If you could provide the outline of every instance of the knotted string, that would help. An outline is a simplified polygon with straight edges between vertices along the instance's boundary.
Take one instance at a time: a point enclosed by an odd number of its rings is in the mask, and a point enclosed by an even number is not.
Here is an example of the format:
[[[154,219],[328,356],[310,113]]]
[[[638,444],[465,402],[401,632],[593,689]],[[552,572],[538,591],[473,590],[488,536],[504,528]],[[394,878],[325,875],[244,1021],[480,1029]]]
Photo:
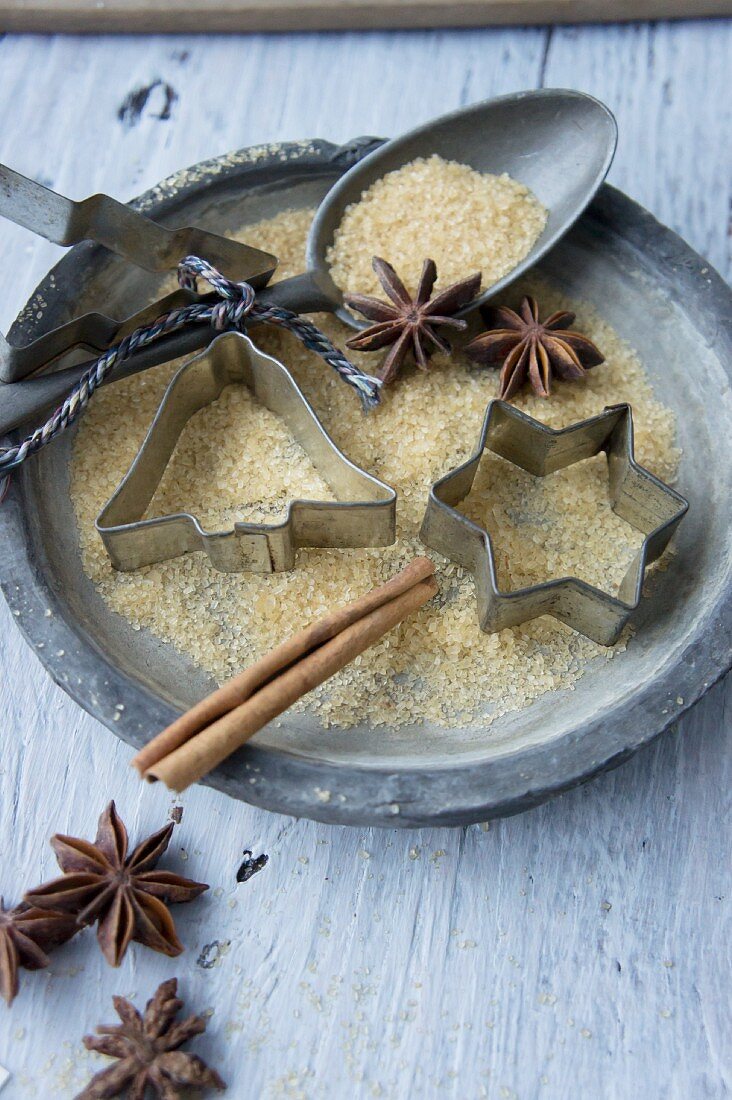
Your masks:
[[[178,264],[178,282],[184,288],[196,291],[199,277],[207,282],[218,296],[219,301],[194,303],[163,314],[150,324],[139,328],[105,351],[84,373],[49,419],[21,442],[0,452],[0,474],[8,474],[62,433],[82,415],[94,393],[115,367],[141,349],[189,324],[199,323],[210,324],[216,331],[245,330],[247,320],[280,326],[292,332],[307,349],[316,353],[348,384],[356,390],[366,411],[378,404],[381,381],[361,371],[311,322],[284,308],[257,303],[255,290],[246,282],[236,283],[227,279],[206,261],[196,256],[188,256]],[[8,486],[0,483],[0,502]]]

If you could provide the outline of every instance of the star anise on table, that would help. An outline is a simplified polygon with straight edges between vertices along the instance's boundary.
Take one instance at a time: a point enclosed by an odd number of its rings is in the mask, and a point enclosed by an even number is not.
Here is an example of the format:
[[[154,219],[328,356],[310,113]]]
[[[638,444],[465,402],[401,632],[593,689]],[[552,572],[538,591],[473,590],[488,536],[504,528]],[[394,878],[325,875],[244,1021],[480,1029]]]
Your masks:
[[[518,312],[503,306],[481,311],[489,330],[475,337],[464,349],[471,359],[483,365],[502,363],[499,397],[509,401],[528,380],[539,397],[550,397],[552,376],[568,381],[583,378],[587,370],[603,362],[604,357],[594,343],[582,334],[567,330],[575,321],[575,315],[567,311],[559,311],[540,321],[537,300],[527,296],[522,301]]]
[[[394,379],[411,350],[419,369],[428,370],[428,359],[436,348],[446,354],[451,352],[450,344],[435,330],[442,326],[465,331],[466,322],[451,316],[468,304],[477,295],[481,282],[481,274],[477,273],[444,289],[431,299],[437,275],[436,264],[430,259],[425,260],[415,297],[410,295],[393,267],[380,257],[373,257],[372,266],[390,302],[364,295],[346,295],[344,299],[347,305],[375,323],[347,341],[348,348],[367,351],[390,347],[381,371],[381,379],[386,384]]]
[[[194,1014],[176,1024],[175,1018],[184,1004],[177,996],[177,979],[173,978],[161,984],[141,1015],[131,1002],[120,996],[113,997],[114,1007],[121,1021],[121,1025],[99,1025],[96,1036],[85,1036],[83,1041],[86,1048],[119,1060],[115,1064],[97,1073],[75,1100],[107,1100],[127,1094],[129,1100],[144,1100],[148,1087],[163,1100],[179,1100],[191,1087],[225,1089],[226,1085],[217,1072],[209,1067],[197,1056],[178,1049],[190,1039],[206,1030],[206,1020]]]
[[[172,872],[154,869],[168,846],[174,826],[173,821],[140,843],[128,857],[128,835],[112,801],[100,817],[95,842],[58,834],[51,838],[51,844],[64,875],[27,893],[24,900],[31,905],[73,914],[80,926],[98,922],[97,938],[106,959],[113,966],[119,966],[132,939],[172,958],[184,951],[166,905],[190,901],[208,889],[207,885],[188,880]]]
[[[79,929],[74,918],[65,913],[33,907],[23,903],[9,910],[5,909],[3,899],[0,897],[0,993],[8,1005],[12,1003],[19,990],[19,967],[34,970],[44,969],[49,963],[48,951],[72,938]]]

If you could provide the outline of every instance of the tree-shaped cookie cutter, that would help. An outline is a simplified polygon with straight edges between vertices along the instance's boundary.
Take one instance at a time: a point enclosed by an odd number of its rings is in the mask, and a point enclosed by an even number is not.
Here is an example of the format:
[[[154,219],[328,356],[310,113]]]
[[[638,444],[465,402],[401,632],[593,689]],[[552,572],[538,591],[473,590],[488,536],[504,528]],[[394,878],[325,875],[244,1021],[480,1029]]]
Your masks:
[[[127,572],[193,551],[205,550],[215,568],[227,572],[250,571],[268,573],[293,568],[298,547],[352,548],[389,545],[395,541],[396,491],[349,461],[332,441],[288,370],[278,361],[260,351],[247,336],[232,332],[216,337],[207,350],[184,365],[172,379],[146,437],[128,473],[101,512],[95,524],[115,568]],[[245,384],[257,399],[286,423],[334,494],[335,501],[292,500],[283,520],[269,524],[240,522],[225,530],[207,531],[193,514],[183,513],[143,519],[185,424],[195,413],[218,398],[225,387],[233,383]]]
[[[601,414],[556,431],[504,402],[494,399],[487,408],[478,448],[467,461],[433,484],[420,534],[424,544],[468,569],[474,575],[480,628],[491,633],[548,614],[604,646],[613,645],[639,604],[646,567],[662,554],[687,510],[689,502],[634,461],[632,408],[627,403],[608,407]],[[617,597],[574,577],[566,577],[507,592],[499,589],[490,533],[467,518],[455,507],[470,493],[483,451],[487,449],[540,478],[603,452],[607,455],[610,503],[614,512],[646,536],[620,586]]]

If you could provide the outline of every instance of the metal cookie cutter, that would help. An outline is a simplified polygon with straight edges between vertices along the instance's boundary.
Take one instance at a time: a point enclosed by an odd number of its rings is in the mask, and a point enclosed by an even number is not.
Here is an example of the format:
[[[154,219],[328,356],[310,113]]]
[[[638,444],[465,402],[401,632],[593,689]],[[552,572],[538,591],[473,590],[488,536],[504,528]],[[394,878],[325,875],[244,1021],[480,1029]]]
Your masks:
[[[129,471],[95,523],[115,568],[129,571],[193,551],[205,550],[215,568],[226,572],[249,571],[269,573],[293,568],[298,547],[326,547],[349,548],[389,545],[395,541],[396,492],[349,461],[334,444],[288,370],[275,359],[259,351],[248,337],[231,331],[216,338],[207,350],[180,368],[172,380],[145,439]],[[226,531],[206,531],[194,516],[184,513],[142,520],[184,427],[192,415],[219,397],[226,385],[243,382],[266,407],[282,418],[333,491],[336,502],[291,500],[284,520],[272,524],[239,522]]]
[[[121,321],[96,311],[81,315],[26,343],[12,343],[0,331],[0,382],[16,382],[52,363],[60,367],[76,348],[102,352],[137,329],[151,324],[163,314],[200,301],[200,296],[188,290],[178,289]],[[80,353],[76,358],[84,358]]]
[[[60,245],[72,245],[83,240],[95,241],[138,266],[150,271],[174,270],[183,255],[200,254],[234,281],[246,280],[258,290],[266,284],[277,267],[277,259],[270,254],[196,227],[169,229],[107,195],[100,194],[75,202],[0,164],[0,215]],[[14,382],[59,359],[78,346],[102,352],[126,333],[166,312],[198,298],[188,293],[175,291],[126,321],[119,321],[99,313],[87,313],[27,343],[10,342],[0,334],[0,381]]]
[[[480,626],[485,632],[496,632],[547,613],[604,646],[613,645],[639,604],[645,568],[661,555],[687,510],[688,502],[634,460],[632,408],[627,404],[608,407],[600,415],[555,431],[503,401],[493,400],[487,408],[478,448],[469,460],[433,484],[420,535],[426,545],[469,569],[474,574]],[[617,598],[573,576],[507,592],[499,591],[491,536],[455,508],[469,493],[485,448],[540,478],[604,451],[607,456],[611,507],[619,516],[647,536],[624,577]]]

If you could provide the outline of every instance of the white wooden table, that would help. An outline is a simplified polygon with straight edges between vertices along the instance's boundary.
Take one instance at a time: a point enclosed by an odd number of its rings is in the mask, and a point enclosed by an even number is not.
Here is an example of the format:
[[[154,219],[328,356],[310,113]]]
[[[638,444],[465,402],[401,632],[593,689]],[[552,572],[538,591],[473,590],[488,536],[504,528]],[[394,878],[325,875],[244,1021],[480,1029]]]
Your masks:
[[[730,1095],[730,731],[730,683],[718,685],[674,730],[623,768],[522,817],[464,830],[367,831],[328,827],[267,814],[200,787],[189,792],[172,851],[185,850],[182,872],[213,884],[209,896],[173,911],[188,952],[176,961],[134,947],[118,972],[107,968],[89,930],[55,954],[48,971],[22,975],[22,990],[11,1011],[0,1008],[0,1062],[13,1073],[1,1099],[72,1096],[103,1062],[83,1053],[79,1039],[98,1022],[111,1022],[114,991],[144,1000],[162,979],[177,974],[190,1007],[212,1011],[208,1034],[193,1046],[220,1068],[237,1098],[456,1097],[699,1100]],[[234,38],[73,39],[5,38],[0,42],[0,159],[76,198],[100,189],[126,199],[181,166],[244,144],[315,135],[341,141],[361,133],[391,134],[473,99],[541,85],[575,87],[602,97],[617,114],[622,139],[611,177],[729,275],[732,25],[702,22],[618,27]],[[163,789],[142,787],[128,767],[131,752],[52,685],[21,639],[4,604],[0,608],[1,716],[0,891],[9,903],[56,868],[46,837],[55,829],[93,838],[97,814],[113,795],[134,836],[164,823],[172,800]],[[3,223],[0,324],[7,325],[58,251]],[[265,869],[241,886],[234,878],[244,848],[270,856]]]

